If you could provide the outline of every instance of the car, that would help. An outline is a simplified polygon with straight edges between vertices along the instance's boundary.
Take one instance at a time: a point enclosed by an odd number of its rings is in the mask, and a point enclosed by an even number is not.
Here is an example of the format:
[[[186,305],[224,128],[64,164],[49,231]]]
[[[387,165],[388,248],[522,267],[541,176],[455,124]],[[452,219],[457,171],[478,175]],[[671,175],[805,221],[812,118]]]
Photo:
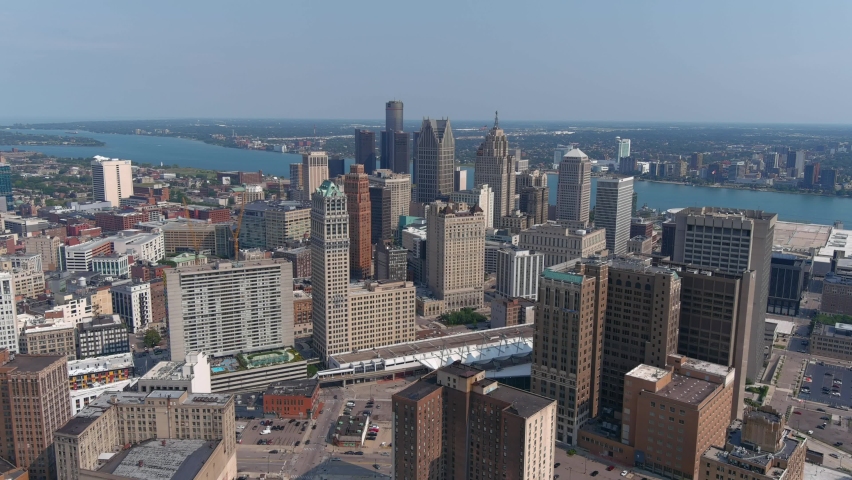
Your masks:
[[[620,475],[623,477],[627,476],[628,472],[627,470],[623,470]]]
[[[826,410],[822,408],[818,408],[815,410],[821,412],[825,413],[826,411]]]
[[[354,454],[354,451],[348,451],[344,452],[344,454],[350,455]]]
[[[825,425],[820,425],[816,427],[819,429],[823,429],[823,430],[825,429]]]
[[[311,426],[312,430],[315,430],[317,427],[317,425],[315,424]]]
[[[288,423],[292,424],[293,423],[295,422],[295,419],[290,419]]]
[[[840,392],[834,391],[830,393],[832,394],[830,395],[835,396],[839,396],[837,397],[841,396]]]
[[[607,471],[611,471],[615,469],[615,467],[611,465],[606,468]]]
[[[801,411],[795,410],[797,411],[792,412],[797,415],[801,415],[802,414]]]
[[[268,452],[271,454],[278,454],[279,452],[279,450],[275,449]]]
[[[592,477],[596,477],[599,473],[599,472],[595,470],[596,471],[591,472],[590,475]]]
[[[345,405],[348,407],[354,407],[355,405],[355,403],[351,401],[348,402],[347,401]]]
[[[382,408],[381,407],[381,404],[377,404],[376,407],[378,409]]]
[[[338,397],[339,396],[335,395],[334,394],[333,399],[337,399]]]
[[[831,417],[827,416],[823,416],[819,418],[822,420],[829,421],[831,420]]]
[[[297,421],[295,424],[296,427],[300,426],[301,422]]]
[[[813,435],[813,430],[808,430],[807,433],[809,435]]]
[[[258,440],[257,443],[257,445],[262,445],[264,444],[264,440]]]
[[[358,451],[353,454],[357,455],[362,456],[364,455],[364,452],[362,451]]]
[[[301,443],[301,441],[297,440],[294,444],[294,446],[299,446]]]
[[[835,442],[834,446],[838,447],[843,445],[843,442]]]
[[[381,469],[381,466],[378,464],[373,464],[373,468],[375,468],[377,470]]]
[[[554,466],[554,468],[558,468],[561,464],[562,463],[556,463]]]
[[[252,430],[256,430],[258,429],[258,425],[254,425],[252,428]]]
[[[336,457],[330,459],[333,461],[341,461],[341,459]]]
[[[305,440],[305,445],[309,445],[310,443],[310,439],[306,439],[308,440]]]
[[[364,410],[363,414],[366,415],[370,415],[372,414],[371,410]]]
[[[324,409],[321,409],[319,412],[319,414],[323,414],[324,413]]]
[[[829,456],[833,458],[837,459],[840,457],[837,454],[833,453],[829,454]]]

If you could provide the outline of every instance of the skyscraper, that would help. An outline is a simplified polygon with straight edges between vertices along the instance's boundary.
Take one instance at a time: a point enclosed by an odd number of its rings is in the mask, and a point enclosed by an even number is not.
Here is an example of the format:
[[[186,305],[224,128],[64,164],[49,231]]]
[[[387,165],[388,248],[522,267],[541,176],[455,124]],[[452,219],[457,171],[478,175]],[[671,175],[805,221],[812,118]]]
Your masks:
[[[498,119],[495,111],[495,124],[486,136],[484,141],[478,148],[475,161],[474,182],[476,186],[487,184],[491,187],[494,193],[494,209],[492,213],[493,225],[499,225],[501,218],[511,214],[514,209],[515,201],[515,157],[509,154],[508,139],[503,130],[499,126]]]
[[[395,225],[392,219],[392,192],[390,188],[379,185],[370,185],[369,190],[371,213],[370,219],[371,227],[371,239],[370,241],[372,245],[379,245],[390,239],[394,238],[392,227]]]
[[[623,139],[620,137],[616,137],[617,145],[616,157],[616,161],[621,160],[619,159],[630,157],[630,153],[631,143],[630,139]]]
[[[130,160],[108,159],[110,158],[99,156],[95,156],[91,164],[92,170],[92,174],[93,196],[95,201],[107,201],[111,202],[113,207],[119,207],[121,199],[126,199],[133,195],[133,181]]]
[[[464,189],[453,193],[449,196],[451,201],[457,203],[464,203],[471,207],[478,206],[482,211],[484,215],[486,228],[494,228],[494,218],[492,214],[495,208],[495,194],[488,184],[479,184],[473,189]]]
[[[595,227],[606,228],[606,239],[607,249],[614,254],[621,254],[626,252],[628,241],[630,237],[630,230],[633,190],[633,176],[624,178],[599,178],[597,184],[595,215]]]
[[[403,102],[394,100],[386,103],[386,125],[385,129],[381,134],[381,168],[389,169],[396,173],[409,173],[409,134],[404,132],[403,117]],[[368,171],[367,174],[372,174],[372,171]]]
[[[814,162],[804,166],[804,177],[802,182],[802,186],[806,188],[814,188],[819,185],[820,175],[820,162]]]
[[[580,427],[599,413],[604,324],[603,319],[607,302],[607,265],[580,265],[572,261],[545,269],[539,282],[539,292],[536,307],[535,332],[531,376],[531,392],[557,400],[556,441],[576,444]]]
[[[305,201],[304,188],[303,182],[305,177],[304,176],[303,163],[294,163],[289,166],[290,172],[290,184],[289,189],[290,199]]]
[[[347,208],[349,216],[350,248],[350,274],[352,278],[359,279],[369,278],[372,272],[371,263],[371,207],[368,176],[364,171],[364,165],[355,164],[350,167],[350,172],[345,177],[344,191],[347,197]]]
[[[537,225],[547,222],[549,202],[549,189],[546,187],[526,187],[520,193],[519,210],[528,216],[532,218],[532,223]]]
[[[430,205],[427,220],[427,253],[428,265],[427,270],[428,286],[437,299],[444,301],[446,310],[452,311],[467,308],[479,309],[483,304],[483,295],[485,243],[485,219],[482,210],[478,207],[463,204],[436,202]]]
[[[4,433],[0,438],[0,456],[14,465],[28,470],[28,478],[34,480],[46,480],[56,478],[56,460],[54,450],[54,433],[67,422],[71,415],[68,381],[68,369],[66,355],[15,355],[7,350],[0,350],[0,407],[4,412],[0,424]]]
[[[348,294],[349,290],[349,250],[350,246],[349,227],[349,216],[347,210],[347,197],[333,182],[326,180],[312,195],[311,228],[311,275],[312,293],[313,347],[324,362],[332,354],[348,351],[349,321]]]
[[[469,172],[461,167],[456,167],[454,173],[454,191],[459,191],[467,189],[467,173]]]
[[[11,272],[0,272],[0,349],[6,349],[14,354],[19,351],[19,342],[16,307],[16,303],[15,280]]]
[[[532,300],[537,300],[539,278],[544,267],[544,255],[515,247],[508,247],[498,250],[497,255],[497,275],[496,290],[497,294],[507,298],[524,298]]]
[[[200,266],[169,269],[166,273],[170,342],[173,358],[181,358],[191,351],[202,351],[212,356],[219,356],[260,351],[291,346],[294,342],[293,324],[292,267],[288,261],[280,259],[236,262],[222,262]]]
[[[500,384],[495,379],[486,379],[484,370],[457,362],[430,373],[392,397],[394,425],[394,478],[411,480],[452,479],[490,479],[507,478],[531,480],[549,480],[554,478],[555,451],[553,426],[556,409],[555,402],[548,398]]]
[[[370,186],[383,187],[390,190],[390,196],[389,217],[390,225],[386,227],[392,232],[396,232],[399,216],[408,216],[411,200],[411,178],[409,174],[405,173],[396,173],[386,169],[375,170],[369,177]]]
[[[603,261],[596,259],[583,260],[589,263],[607,263],[610,281],[607,286],[607,301],[601,391],[602,407],[621,412],[624,387],[624,377],[628,372],[642,364],[665,368],[668,354],[676,354],[681,306],[681,280],[674,270],[663,267],[651,266],[650,259],[641,259],[631,256],[616,256]]]
[[[589,217],[591,186],[591,164],[587,156],[577,147],[565,154],[558,168],[557,203],[557,220],[571,222],[569,226],[584,227],[589,223]]]
[[[675,217],[676,224],[673,261],[718,270],[725,273],[741,276],[745,271],[754,270],[756,275],[753,300],[752,317],[750,327],[751,349],[746,373],[748,378],[755,379],[762,367],[765,353],[764,330],[771,270],[771,260],[775,226],[777,219],[777,214],[756,210],[742,210],[708,207],[689,207],[678,212]]]
[[[378,168],[375,147],[375,132],[359,129],[355,129],[355,162],[364,166],[365,173],[372,174]]]
[[[418,136],[416,148],[417,152],[417,160],[416,201],[422,203],[430,203],[442,196],[446,196],[453,192],[453,178],[455,155],[455,144],[449,119],[436,120],[426,118],[423,122]]]
[[[301,200],[306,201],[310,201],[313,194],[322,183],[329,178],[328,159],[326,152],[320,151],[313,152],[302,154],[303,160],[302,174],[303,174],[302,186],[303,192]]]
[[[700,170],[703,164],[703,157],[704,157],[703,153],[695,152],[691,154],[689,166],[691,169]]]
[[[12,179],[11,166],[3,162],[0,166],[0,195],[5,201],[7,210],[13,206],[13,201]]]

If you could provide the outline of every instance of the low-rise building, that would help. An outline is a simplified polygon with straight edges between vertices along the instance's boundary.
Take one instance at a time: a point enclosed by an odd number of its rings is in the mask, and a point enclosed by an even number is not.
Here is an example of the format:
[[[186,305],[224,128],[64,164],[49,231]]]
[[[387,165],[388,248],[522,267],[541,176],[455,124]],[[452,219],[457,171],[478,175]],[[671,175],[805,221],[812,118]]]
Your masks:
[[[702,480],[779,480],[802,480],[807,449],[807,438],[796,434],[792,429],[786,426],[782,416],[771,407],[765,406],[758,409],[747,408],[743,419],[735,421],[728,429],[728,434],[724,446],[712,446],[704,452],[702,456],[699,476],[694,478]]]
[[[19,314],[18,321],[20,330],[19,337],[19,350],[21,354],[42,355],[64,355],[70,360],[76,360],[75,335],[75,327],[73,323],[64,321],[54,322],[41,317]]]
[[[165,257],[165,242],[163,233],[159,230],[155,230],[149,233],[138,229],[124,229],[108,239],[113,243],[113,251],[131,256],[135,260],[139,260],[153,262],[157,262]]]
[[[67,364],[70,390],[84,389],[125,380],[133,377],[134,367],[132,354],[128,353],[71,361]]]
[[[303,278],[310,277],[311,273],[311,257],[310,248],[306,247],[298,247],[293,249],[287,250],[276,254],[275,257],[279,256],[288,260],[292,263],[293,274],[293,278]]]
[[[191,393],[211,393],[211,370],[207,355],[202,352],[188,352],[182,361],[161,361],[155,365],[139,379],[136,385],[138,391],[145,393],[157,390],[170,391],[187,391]]]
[[[825,313],[852,315],[852,276],[840,275],[833,273],[828,273],[824,278],[820,310]]]
[[[263,410],[265,415],[274,413],[280,418],[311,419],[317,417],[319,401],[319,379],[304,379],[276,382],[268,386],[263,396]]]
[[[125,480],[164,478],[195,480],[226,480],[237,476],[236,451],[226,452],[226,441],[214,440],[163,439],[145,441],[110,456],[95,470],[80,470],[79,480]]]
[[[56,466],[59,480],[74,480],[87,475],[91,478],[115,478],[111,477],[93,477],[85,471],[96,471],[103,458],[112,458],[112,454],[119,454],[129,444],[137,444],[151,440],[167,440],[171,439],[221,441],[226,456],[234,456],[236,451],[236,435],[233,396],[169,391],[156,391],[148,393],[112,391],[102,395],[59,428],[55,434]],[[145,425],[141,426],[135,421],[126,421],[130,418],[144,418]],[[228,471],[224,465],[219,465],[220,471]],[[147,474],[135,478],[153,478]],[[217,450],[218,445],[212,448],[208,445],[207,450]],[[196,478],[192,476],[167,478]],[[227,479],[237,475],[235,471]],[[209,478],[220,478],[218,474]]]
[[[627,253],[646,255],[651,255],[653,248],[653,238],[644,236],[634,236],[627,241]]]
[[[299,339],[309,339],[312,335],[313,330],[312,315],[312,308],[313,302],[310,294],[301,290],[296,290],[293,292],[294,334],[294,338]]]
[[[114,252],[106,255],[99,255],[92,258],[92,270],[106,276],[122,278],[129,276],[130,272],[130,261],[128,255],[121,253]]]
[[[534,323],[535,309],[535,302],[522,298],[512,298],[498,297],[491,301],[491,328],[505,327],[523,324]]]
[[[335,446],[342,447],[359,447],[363,446],[370,423],[370,415],[347,416],[345,415],[338,417],[332,437],[332,441]]]
[[[810,338],[810,355],[830,357],[848,361],[852,359],[852,324],[837,323],[833,326],[818,323],[815,325]]]
[[[234,393],[262,391],[270,384],[278,381],[303,379],[307,377],[307,363],[292,347],[270,350],[210,358],[211,370],[211,390],[215,393]]]

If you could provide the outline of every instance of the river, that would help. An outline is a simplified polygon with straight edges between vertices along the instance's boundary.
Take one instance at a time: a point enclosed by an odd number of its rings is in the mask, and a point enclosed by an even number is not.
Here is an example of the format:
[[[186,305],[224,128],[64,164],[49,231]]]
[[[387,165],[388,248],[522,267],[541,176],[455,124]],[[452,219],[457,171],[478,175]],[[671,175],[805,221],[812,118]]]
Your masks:
[[[61,146],[41,146],[27,148],[60,157],[91,157],[95,155],[114,157],[158,165],[174,165],[219,170],[263,171],[272,175],[289,176],[289,164],[302,160],[301,155],[220,147],[189,139],[135,135],[103,134],[80,131],[79,135],[94,138],[107,144],[102,147]],[[693,206],[714,206],[763,210],[778,213],[780,220],[831,225],[836,219],[852,226],[852,198],[792,194],[735,189],[706,187],[696,187],[674,184],[650,182],[635,182],[639,205],[647,204],[651,208],[662,209]],[[551,174],[549,180],[551,204],[556,202],[556,176]],[[65,131],[37,130],[17,130],[23,133],[38,133],[64,135]],[[473,187],[473,167],[463,167],[470,171],[468,178],[469,188]],[[596,182],[593,178],[591,203],[595,203]],[[0,145],[0,150],[8,150],[14,146]]]

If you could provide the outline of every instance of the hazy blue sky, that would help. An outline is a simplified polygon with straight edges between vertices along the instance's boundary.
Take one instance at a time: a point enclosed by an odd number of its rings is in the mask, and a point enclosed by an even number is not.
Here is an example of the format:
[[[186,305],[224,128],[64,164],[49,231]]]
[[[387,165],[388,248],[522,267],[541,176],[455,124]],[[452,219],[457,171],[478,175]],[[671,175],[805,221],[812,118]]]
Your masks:
[[[407,118],[448,116],[455,119],[489,119],[497,108],[504,119],[696,121],[852,123],[852,1],[623,1],[358,1],[3,2],[0,56],[0,116],[3,120],[207,117],[296,118],[383,118],[383,102],[393,98],[404,100]]]

